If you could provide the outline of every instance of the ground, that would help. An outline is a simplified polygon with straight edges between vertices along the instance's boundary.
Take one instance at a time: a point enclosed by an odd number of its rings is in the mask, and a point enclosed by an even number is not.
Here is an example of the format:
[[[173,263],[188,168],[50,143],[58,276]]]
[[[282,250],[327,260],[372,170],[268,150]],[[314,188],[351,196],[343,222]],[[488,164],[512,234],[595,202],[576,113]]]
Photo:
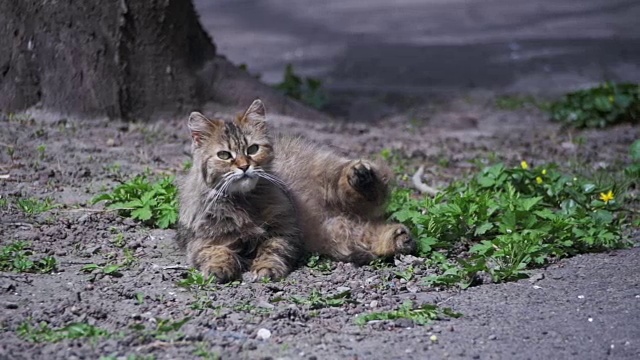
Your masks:
[[[179,174],[188,160],[189,139],[184,118],[165,118],[146,124],[62,116],[35,109],[25,114],[0,116],[0,176],[0,199],[9,203],[0,207],[0,245],[16,241],[29,241],[34,259],[48,254],[58,261],[57,271],[47,274],[0,272],[0,359],[70,359],[139,356],[160,359],[221,358],[228,359],[416,359],[433,358],[480,359],[636,359],[640,357],[640,277],[640,247],[604,253],[581,255],[532,272],[532,278],[510,283],[481,285],[463,291],[435,289],[422,284],[421,279],[427,272],[421,259],[402,257],[386,266],[355,266],[333,262],[329,268],[301,266],[282,282],[229,284],[206,292],[177,286],[188,275],[186,259],[173,243],[174,230],[155,230],[89,203],[92,197],[147,169],[154,174]],[[474,170],[474,163],[503,161],[509,164],[557,162],[561,168],[611,168],[628,163],[628,146],[640,136],[640,128],[624,125],[602,130],[572,131],[549,121],[547,114],[528,104],[509,111],[498,108],[495,102],[503,92],[551,97],[568,89],[588,86],[605,79],[639,81],[637,41],[630,30],[637,29],[637,3],[626,1],[539,1],[537,9],[527,1],[508,7],[508,1],[493,1],[480,8],[466,1],[429,1],[426,9],[420,1],[404,1],[404,11],[396,11],[383,1],[270,1],[262,2],[257,12],[244,1],[197,2],[204,23],[212,32],[221,52],[263,74],[264,80],[276,83],[286,62],[292,62],[301,74],[321,77],[333,97],[329,110],[343,118],[325,124],[272,115],[268,119],[273,130],[299,135],[357,157],[377,157],[383,149],[394,149],[406,162],[403,170],[411,174],[420,165],[426,165],[424,181],[438,189]],[[464,315],[458,319],[444,318],[424,326],[403,320],[376,322],[362,326],[354,324],[357,314],[394,309],[407,299],[449,308]],[[112,337],[34,343],[17,336],[24,323],[35,326],[44,320],[56,329],[72,323],[87,323],[108,331]],[[17,207],[18,199],[50,197],[60,207],[30,216]],[[316,290],[325,298],[348,291],[353,302],[323,308],[309,302]],[[99,269],[88,272],[80,270],[89,264],[120,264],[119,274],[108,275]],[[241,111],[211,104],[201,111],[227,117]],[[413,265],[416,277],[406,281],[394,274]],[[189,319],[179,330],[171,330],[171,323]]]
[[[22,274],[6,272],[0,274],[2,341],[0,345],[0,358],[51,359],[95,358],[109,355],[150,354],[160,359],[193,358],[199,346],[225,358],[426,358],[531,358],[634,359],[640,354],[640,329],[636,326],[640,315],[639,248],[574,257],[534,272],[533,280],[479,286],[465,291],[440,291],[420,283],[425,272],[420,259],[405,257],[383,268],[334,263],[329,271],[302,266],[281,283],[243,283],[217,287],[207,294],[178,287],[177,283],[187,275],[185,257],[173,243],[174,230],[154,230],[87,203],[94,195],[147,168],[156,173],[179,173],[188,157],[189,140],[183,119],[165,119],[155,124],[131,124],[102,120],[76,120],[38,112],[3,119],[2,145],[15,148],[11,157],[4,148],[1,164],[9,177],[0,181],[0,195],[10,203],[1,209],[2,244],[19,240],[30,241],[35,258],[49,254],[58,260],[58,270],[51,274]],[[409,160],[408,170],[421,163],[427,166],[425,181],[439,188],[469,171],[475,158],[517,164],[523,158],[532,164],[554,160],[564,167],[581,160],[588,166],[608,166],[625,157],[628,145],[640,136],[640,128],[623,125],[609,129],[578,132],[561,130],[536,109],[498,110],[489,99],[468,99],[433,111],[430,120],[411,123],[401,117],[373,125],[338,122],[318,124],[274,115],[269,120],[273,129],[296,134],[336,147],[353,156],[375,156],[383,149],[395,149]],[[437,321],[427,327],[400,320],[359,326],[354,323],[355,316],[375,310],[392,310],[407,299],[450,307],[464,317]],[[95,325],[114,334],[110,339],[66,340],[56,343],[32,343],[19,338],[16,331],[22,323],[37,324],[45,320],[55,329],[76,321]],[[293,297],[308,298],[315,289],[325,296],[349,290],[354,302],[318,309]],[[17,199],[51,197],[60,207],[38,215],[29,215],[18,209]],[[108,276],[98,270],[88,273],[81,271],[82,266],[93,264],[121,264],[121,276]],[[191,318],[178,332],[153,332],[162,319],[179,320]],[[393,274],[413,264],[417,275],[407,282]],[[230,116],[234,111],[213,105],[206,112]],[[269,329],[270,339],[258,339],[258,329]],[[471,117],[476,120],[447,128],[447,124]],[[208,310],[193,309],[211,300]],[[180,339],[176,341],[161,341],[163,335]],[[131,329],[134,324],[143,324],[147,330]]]

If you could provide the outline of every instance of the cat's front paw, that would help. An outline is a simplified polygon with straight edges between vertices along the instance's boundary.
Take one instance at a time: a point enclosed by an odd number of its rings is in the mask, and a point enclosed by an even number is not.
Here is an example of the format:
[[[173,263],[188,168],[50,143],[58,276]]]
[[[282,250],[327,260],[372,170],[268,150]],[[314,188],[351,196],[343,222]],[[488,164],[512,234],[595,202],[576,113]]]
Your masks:
[[[266,262],[263,264],[254,264],[249,275],[245,280],[249,280],[253,282],[260,281],[264,279],[273,280],[277,280],[285,277],[289,273],[289,269],[278,264],[275,264]]]
[[[240,277],[242,270],[242,263],[239,257],[232,251],[226,247],[222,246],[211,246],[200,249],[195,259],[195,266],[206,276],[215,276],[216,281],[220,283],[228,282],[236,279]]]

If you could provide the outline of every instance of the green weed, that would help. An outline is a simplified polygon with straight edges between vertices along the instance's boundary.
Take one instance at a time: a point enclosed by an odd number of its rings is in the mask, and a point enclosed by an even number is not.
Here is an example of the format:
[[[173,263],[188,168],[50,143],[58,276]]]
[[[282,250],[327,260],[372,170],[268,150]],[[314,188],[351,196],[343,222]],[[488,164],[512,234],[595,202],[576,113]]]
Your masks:
[[[173,177],[166,176],[154,183],[149,182],[145,175],[140,175],[118,186],[110,193],[104,193],[97,196],[92,199],[93,204],[104,201],[109,209],[117,210],[120,215],[142,221],[148,225],[160,228],[167,228],[174,224],[177,220],[178,213],[177,206],[177,190],[173,182]]]
[[[303,102],[317,109],[323,108],[327,102],[327,98],[322,88],[322,84],[320,80],[311,77],[303,78],[295,73],[292,65],[288,64],[286,67],[283,81],[274,87],[279,90],[285,95]]]
[[[324,295],[314,288],[311,293],[308,297],[304,297],[292,296],[291,301],[297,304],[304,305],[309,307],[309,309],[317,309],[329,307],[339,307],[347,303],[352,302],[351,296],[351,292],[349,290],[345,291],[332,295]]]
[[[216,283],[216,277],[213,275],[208,276],[204,276],[202,273],[195,269],[189,269],[184,279],[178,281],[177,285],[188,289],[205,290],[209,290],[212,285]]]
[[[626,243],[622,236],[622,230],[625,217],[622,211],[623,188],[614,183],[598,182],[587,178],[564,174],[553,165],[530,168],[525,161],[518,168],[507,168],[501,164],[487,167],[468,181],[454,183],[433,198],[414,198],[409,190],[401,189],[394,192],[388,209],[392,218],[408,226],[417,240],[419,254],[431,258],[431,264],[436,266],[442,271],[442,278],[429,278],[428,283],[443,284],[459,281],[462,286],[468,286],[476,273],[483,271],[491,275],[495,282],[506,281],[526,277],[527,269],[543,265],[555,259],[581,253],[623,247]],[[466,251],[467,256],[457,259],[454,263],[435,254],[436,250],[454,256]]]
[[[640,178],[640,140],[635,140],[632,144],[629,149],[629,154],[632,162],[630,166],[625,169],[625,174],[630,177],[636,180]]]
[[[98,359],[101,360],[123,360],[121,359],[128,360],[154,360],[156,359],[155,355],[151,354],[147,355],[133,354],[129,354],[124,357],[121,357],[116,354],[112,355],[106,356],[102,356]]]
[[[57,342],[66,339],[93,338],[109,337],[110,335],[106,330],[84,323],[73,323],[61,328],[55,329],[51,328],[47,323],[43,322],[36,326],[31,326],[27,321],[18,326],[17,330],[17,334],[19,337],[32,342]]]
[[[105,275],[116,277],[121,277],[122,273],[120,272],[121,266],[116,264],[109,264],[102,266],[92,263],[94,264],[88,264],[82,267],[80,271],[87,272],[93,272],[97,270]]]
[[[132,329],[141,332],[143,336],[154,338],[163,341],[174,341],[183,337],[183,334],[179,332],[180,328],[186,323],[191,320],[191,317],[187,317],[176,321],[169,319],[155,318],[155,327],[151,329],[147,329],[143,324],[135,324],[131,326]]]
[[[271,309],[263,307],[258,307],[254,305],[249,302],[245,302],[234,305],[232,308],[235,311],[240,312],[244,312],[254,314],[263,315],[271,313]]]
[[[33,252],[28,249],[28,245],[24,242],[14,242],[2,247],[0,250],[0,271],[29,272],[49,273],[55,270],[57,263],[56,258],[49,256],[47,256],[35,261],[31,259]]]
[[[398,150],[384,148],[379,152],[379,157],[391,166],[395,174],[401,175],[404,179],[402,180],[408,180],[407,170],[408,164],[408,159]]]
[[[36,149],[39,155],[39,157],[42,161],[45,157],[46,153],[46,146],[47,145],[41,144]]]
[[[617,84],[613,83],[607,83],[585,90],[581,90],[567,94],[562,99],[551,104],[550,108],[551,118],[556,121],[579,128],[586,128],[603,127],[623,122],[639,123],[640,119],[640,84],[624,83]]]
[[[41,200],[34,198],[21,198],[17,200],[17,207],[25,213],[34,215],[39,214],[60,206],[60,205],[54,203],[50,197],[47,197]]]
[[[215,353],[208,349],[208,345],[209,346],[206,342],[202,342],[197,344],[196,349],[193,354],[205,360],[218,360],[221,358],[219,354]]]
[[[429,323],[432,321],[446,316],[456,318],[462,315],[454,312],[449,308],[440,309],[437,305],[427,304],[415,307],[412,301],[406,301],[396,310],[385,312],[376,312],[358,315],[355,319],[356,324],[363,325],[370,321],[379,320],[393,320],[402,318],[411,320],[418,325],[424,325]]]
[[[524,108],[528,106],[541,107],[545,105],[531,96],[525,96],[511,95],[509,96],[501,96],[497,98],[495,103],[497,108],[503,110],[516,110]]]
[[[413,266],[409,266],[404,270],[398,270],[394,271],[394,274],[399,278],[403,279],[408,282],[409,281],[411,281],[414,277],[414,270]]]
[[[309,256],[307,260],[307,267],[316,271],[323,273],[328,273],[332,271],[333,265],[332,261],[328,258],[315,254]]]

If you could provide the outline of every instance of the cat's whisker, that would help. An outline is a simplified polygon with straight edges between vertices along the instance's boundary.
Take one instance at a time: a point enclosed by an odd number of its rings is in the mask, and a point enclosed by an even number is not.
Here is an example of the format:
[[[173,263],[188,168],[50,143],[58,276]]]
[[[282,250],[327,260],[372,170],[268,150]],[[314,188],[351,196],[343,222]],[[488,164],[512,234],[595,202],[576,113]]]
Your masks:
[[[256,172],[257,175],[262,178],[270,182],[278,187],[284,192],[288,195],[288,190],[285,183],[276,177],[268,173],[264,172]]]

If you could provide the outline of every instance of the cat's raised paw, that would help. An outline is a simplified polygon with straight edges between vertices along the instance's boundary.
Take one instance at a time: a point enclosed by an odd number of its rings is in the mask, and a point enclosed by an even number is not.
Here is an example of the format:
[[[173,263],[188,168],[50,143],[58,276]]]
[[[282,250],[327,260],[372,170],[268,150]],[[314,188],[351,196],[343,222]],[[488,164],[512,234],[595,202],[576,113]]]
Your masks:
[[[377,180],[376,175],[373,169],[373,165],[366,161],[359,160],[352,165],[347,176],[348,183],[361,194],[367,198],[371,197],[375,197],[375,192],[374,185]]]

